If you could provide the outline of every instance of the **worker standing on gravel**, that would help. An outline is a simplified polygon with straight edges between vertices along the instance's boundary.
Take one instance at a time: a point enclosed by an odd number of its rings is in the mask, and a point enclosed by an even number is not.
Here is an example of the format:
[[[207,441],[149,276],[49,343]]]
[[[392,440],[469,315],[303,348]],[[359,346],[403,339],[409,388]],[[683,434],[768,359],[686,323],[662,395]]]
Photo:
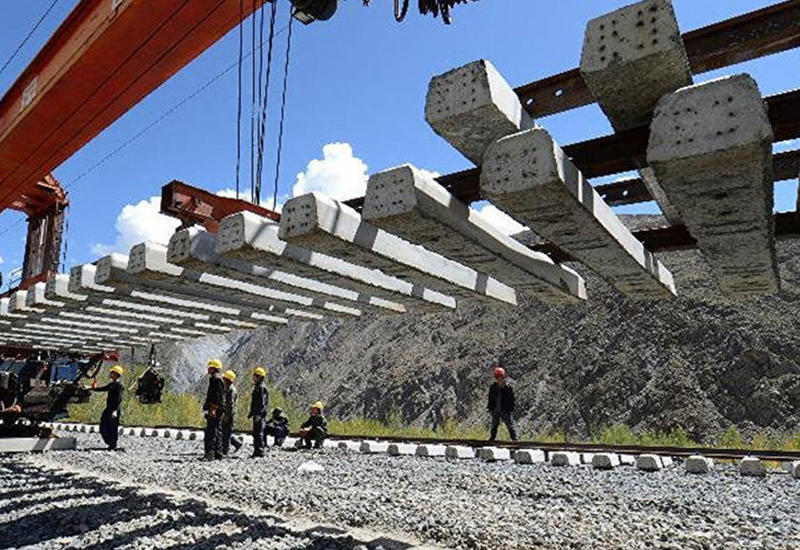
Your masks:
[[[89,389],[94,392],[107,392],[106,406],[102,413],[100,423],[100,433],[103,440],[108,446],[108,450],[115,450],[117,446],[121,409],[123,387],[120,378],[124,375],[124,370],[120,365],[115,365],[109,371],[110,380],[108,384],[98,387],[90,387]]]
[[[204,460],[213,460],[222,458],[222,426],[221,419],[223,412],[225,389],[221,375],[222,365],[221,360],[213,359],[208,362],[207,369],[209,377],[209,384],[203,409],[206,420],[206,426],[204,440]]]
[[[327,423],[322,413],[323,409],[323,402],[317,401],[310,406],[310,416],[301,426],[300,435],[303,440],[306,449],[310,449],[313,441],[314,448],[318,449],[322,447],[324,440],[327,435]]]
[[[227,370],[223,375],[223,381],[225,385],[225,391],[223,405],[223,412],[221,420],[222,428],[221,426],[222,437],[221,441],[222,453],[226,457],[229,453],[230,447],[234,446],[234,452],[238,451],[242,445],[240,438],[233,434],[233,429],[237,407],[238,397],[238,392],[234,384],[236,377],[235,371]]]
[[[517,437],[513,421],[513,414],[515,407],[515,399],[513,390],[506,380],[506,373],[504,369],[498,366],[494,370],[494,374],[495,382],[491,385],[488,396],[488,410],[491,415],[490,441],[495,441],[501,419],[505,424],[508,430],[510,439],[516,441]]]
[[[271,418],[266,422],[266,433],[274,438],[274,447],[281,447],[289,433],[289,421],[280,408],[275,408],[272,412]]]
[[[248,418],[252,418],[253,424],[253,429],[254,451],[251,458],[263,457],[265,452],[266,442],[266,420],[268,401],[268,392],[265,384],[266,370],[261,367],[256,367],[253,373],[253,381],[254,385],[252,391],[250,409],[248,414]]]

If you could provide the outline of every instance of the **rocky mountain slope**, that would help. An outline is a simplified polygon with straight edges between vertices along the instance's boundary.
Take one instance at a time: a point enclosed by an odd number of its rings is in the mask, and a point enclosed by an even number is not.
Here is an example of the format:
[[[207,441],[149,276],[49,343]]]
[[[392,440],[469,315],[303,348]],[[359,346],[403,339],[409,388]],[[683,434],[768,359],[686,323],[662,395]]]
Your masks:
[[[196,390],[203,384],[204,364],[209,357],[218,357],[240,374],[259,364],[267,366],[276,383],[300,403],[321,399],[328,404],[328,413],[340,417],[360,415],[382,419],[395,418],[420,425],[437,426],[450,419],[469,425],[485,424],[485,391],[491,380],[490,367],[497,361],[507,368],[517,391],[519,424],[523,433],[559,430],[582,437],[616,423],[651,429],[682,427],[696,438],[705,438],[734,423],[746,432],[756,429],[779,432],[795,430],[800,422],[800,339],[798,335],[800,264],[800,243],[785,240],[777,246],[784,291],[776,295],[748,301],[730,301],[718,295],[703,258],[695,251],[677,251],[658,255],[674,274],[680,297],[664,302],[635,302],[625,298],[578,263],[574,267],[586,278],[590,299],[581,306],[550,307],[525,298],[518,308],[465,304],[453,313],[375,317],[367,315],[357,320],[332,319],[208,338],[165,347],[159,351],[176,390]],[[628,226],[655,226],[664,221],[655,216],[623,216]]]

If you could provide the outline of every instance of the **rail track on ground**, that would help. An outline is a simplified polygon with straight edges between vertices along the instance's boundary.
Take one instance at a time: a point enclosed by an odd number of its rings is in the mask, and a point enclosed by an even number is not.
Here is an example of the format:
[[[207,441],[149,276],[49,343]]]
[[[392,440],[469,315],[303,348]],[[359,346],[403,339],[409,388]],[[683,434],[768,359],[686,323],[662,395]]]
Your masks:
[[[755,449],[708,447],[659,446],[624,444],[614,444],[571,442],[541,442],[530,440],[513,441],[501,440],[494,441],[463,438],[436,438],[397,436],[349,435],[329,434],[328,439],[335,441],[373,441],[393,443],[475,447],[500,447],[515,450],[537,449],[550,452],[562,451],[584,453],[610,453],[635,455],[646,454],[684,458],[695,455],[699,455],[718,460],[737,460],[748,456],[767,461],[786,462],[800,460],[800,450],[794,451],[771,449]],[[120,426],[139,428],[202,431],[202,427],[190,426],[158,425],[154,426]],[[250,434],[250,431],[234,430],[235,434]],[[298,438],[300,433],[292,432],[289,437]],[[86,425],[98,425],[95,423],[79,423]]]

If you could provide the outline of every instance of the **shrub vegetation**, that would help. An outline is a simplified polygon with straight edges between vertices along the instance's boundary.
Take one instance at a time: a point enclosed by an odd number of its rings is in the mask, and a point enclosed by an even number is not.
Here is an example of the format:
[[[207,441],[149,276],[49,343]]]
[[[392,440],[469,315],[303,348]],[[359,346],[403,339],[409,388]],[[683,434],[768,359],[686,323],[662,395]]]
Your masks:
[[[165,391],[159,405],[141,405],[134,394],[135,380],[146,368],[131,368],[124,380],[126,390],[123,395],[122,424],[132,426],[168,426],[194,428],[203,428],[202,401],[196,394]],[[485,439],[488,434],[487,428],[459,425],[454,419],[450,419],[437,429],[407,425],[396,415],[384,421],[361,417],[342,419],[327,417],[331,434],[388,437],[456,439]],[[615,445],[673,446],[688,448],[702,446],[690,438],[683,429],[678,428],[663,432],[646,430],[636,431],[623,424],[616,424],[601,430],[597,435],[582,442]],[[735,425],[731,425],[716,437],[715,446],[721,448],[744,448],[800,451],[800,431],[781,440],[758,432],[746,441]],[[281,408],[290,420],[290,428],[295,431],[307,416],[306,404],[296,403],[281,392],[272,380],[267,380],[269,395],[269,409]],[[69,422],[98,422],[105,403],[104,394],[93,395],[89,403],[69,406]],[[237,382],[239,394],[235,430],[249,431],[251,426],[247,416],[250,400],[251,380],[241,376]],[[549,432],[522,438],[538,442],[562,443],[567,441],[580,442],[582,441],[570,438],[563,431]],[[106,383],[98,379],[98,385]]]

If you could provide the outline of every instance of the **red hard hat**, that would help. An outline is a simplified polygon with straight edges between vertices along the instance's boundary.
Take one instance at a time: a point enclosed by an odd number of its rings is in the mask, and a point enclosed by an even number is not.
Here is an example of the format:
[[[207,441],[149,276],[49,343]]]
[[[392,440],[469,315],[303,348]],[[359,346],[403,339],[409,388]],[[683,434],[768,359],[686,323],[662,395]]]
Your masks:
[[[506,375],[505,369],[501,367],[495,367],[494,372],[494,377],[497,378],[503,377],[503,379]]]

